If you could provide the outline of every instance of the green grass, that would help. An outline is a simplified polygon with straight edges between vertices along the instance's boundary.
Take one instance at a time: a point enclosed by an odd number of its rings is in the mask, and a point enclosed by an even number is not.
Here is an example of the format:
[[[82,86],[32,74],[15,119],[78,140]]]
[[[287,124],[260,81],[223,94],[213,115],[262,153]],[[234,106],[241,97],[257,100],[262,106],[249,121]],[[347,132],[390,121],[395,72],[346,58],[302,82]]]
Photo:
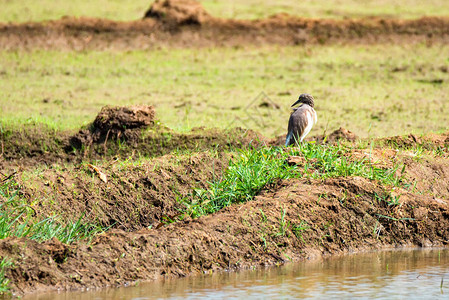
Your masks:
[[[421,1],[417,0],[365,0],[361,1],[351,0],[339,0],[319,1],[307,0],[303,1],[289,0],[251,0],[241,1],[233,0],[229,1],[207,0],[200,1],[208,12],[216,17],[246,19],[265,18],[277,13],[287,13],[303,17],[322,18],[333,18],[377,16],[405,18],[414,18],[426,15],[432,15],[445,16],[449,15],[449,3],[444,0]],[[0,22],[7,22],[11,21],[18,22],[58,19],[64,16],[82,16],[104,18],[116,20],[133,20],[141,18],[152,2],[147,0],[124,0],[120,1],[114,0],[98,0],[94,1],[80,0],[65,1],[61,0],[40,0],[38,6],[35,1],[27,0],[0,0]]]
[[[252,200],[261,190],[279,179],[298,178],[311,178],[322,179],[334,177],[360,176],[372,180],[376,180],[387,186],[404,186],[402,178],[397,176],[396,172],[401,165],[397,164],[394,168],[385,169],[374,166],[364,159],[360,160],[349,159],[345,154],[349,153],[350,149],[342,144],[334,145],[319,145],[312,143],[302,145],[300,149],[293,147],[285,149],[284,147],[270,147],[255,149],[241,150],[238,158],[231,161],[221,180],[211,182],[209,190],[199,189],[195,190],[197,200],[192,203],[186,203],[188,213],[194,217],[212,213],[235,203],[241,203]],[[286,160],[290,156],[302,156],[305,160],[304,166],[288,165]]]
[[[75,129],[92,120],[104,104],[125,105],[141,103],[155,105],[158,118],[165,124],[176,130],[185,130],[196,126],[221,127],[239,126],[256,130],[267,136],[285,134],[291,105],[300,93],[307,92],[315,96],[318,121],[311,134],[327,132],[344,126],[362,137],[387,136],[410,133],[421,133],[446,129],[449,122],[449,110],[446,99],[449,89],[448,57],[449,45],[426,46],[413,44],[405,46],[388,45],[279,47],[271,46],[237,49],[224,48],[208,49],[181,49],[119,52],[11,51],[0,51],[0,100],[1,122],[13,123],[44,122],[57,129]],[[258,96],[264,91],[272,101],[280,105],[280,109],[258,107],[265,100]]]
[[[425,2],[418,0],[364,0],[360,1],[352,0],[340,0],[321,1],[307,0],[303,1],[291,0],[251,0],[239,1],[235,0],[227,1],[206,0],[200,1],[204,6],[212,15],[227,18],[250,19],[265,18],[277,13],[286,13],[298,16],[312,18],[360,18],[374,16],[405,18],[415,18],[427,15],[447,16],[449,13],[449,2],[442,0],[434,0]]]
[[[76,220],[63,220],[55,216],[49,217],[41,220],[37,220],[33,217],[34,213],[34,209],[23,200],[19,195],[19,188],[13,180],[9,179],[1,183],[0,188],[0,239],[11,237],[26,237],[40,242],[56,238],[60,241],[68,244],[81,239],[89,239],[99,233],[103,232],[108,229],[93,224],[87,223],[83,221],[83,214]]]
[[[5,275],[6,269],[13,267],[13,265],[12,261],[5,257],[0,262],[0,295],[3,295],[9,293],[10,288],[9,285],[9,279],[5,278]]]

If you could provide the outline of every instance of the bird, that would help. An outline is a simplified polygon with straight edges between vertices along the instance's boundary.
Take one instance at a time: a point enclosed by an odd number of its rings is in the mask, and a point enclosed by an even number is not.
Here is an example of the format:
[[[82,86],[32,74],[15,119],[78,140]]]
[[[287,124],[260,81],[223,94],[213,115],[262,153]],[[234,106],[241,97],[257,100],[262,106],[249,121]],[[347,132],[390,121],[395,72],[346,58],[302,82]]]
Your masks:
[[[290,116],[288,126],[288,132],[286,138],[285,146],[292,145],[296,143],[302,143],[303,139],[305,138],[312,128],[317,121],[317,115],[314,109],[314,99],[312,95],[308,94],[301,94],[296,102],[291,106],[293,107],[298,104],[302,104],[298,107],[293,109],[293,111]]]

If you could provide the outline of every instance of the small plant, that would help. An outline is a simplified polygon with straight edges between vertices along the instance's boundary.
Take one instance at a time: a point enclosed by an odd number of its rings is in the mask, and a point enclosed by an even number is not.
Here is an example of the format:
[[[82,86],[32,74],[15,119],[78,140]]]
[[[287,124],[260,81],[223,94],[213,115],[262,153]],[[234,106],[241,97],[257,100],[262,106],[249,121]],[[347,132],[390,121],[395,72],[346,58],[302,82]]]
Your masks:
[[[9,279],[5,278],[5,275],[6,269],[12,267],[13,265],[12,261],[5,257],[0,261],[0,295],[3,295],[9,292],[10,287],[9,286]]]
[[[376,193],[374,193],[374,197],[377,201],[379,203],[383,201],[383,202],[387,203],[388,206],[399,205],[400,205],[399,198],[400,200],[400,195],[396,195],[390,194],[380,195]]]
[[[209,190],[199,189],[195,189],[194,194],[195,202],[187,203],[189,212],[192,216],[196,216],[213,213],[221,209],[234,203],[240,203],[252,200],[254,196],[258,194],[263,187],[274,182],[275,180],[293,177],[298,174],[296,166],[288,166],[285,162],[287,156],[281,147],[267,147],[267,148],[239,150],[240,154],[238,159],[230,162],[228,167],[221,180],[212,182],[211,181]]]
[[[264,223],[268,222],[267,221],[267,217],[263,211],[264,210],[260,209],[259,210],[261,213],[261,221]]]
[[[298,224],[292,224],[292,230],[295,236],[300,239],[304,242],[304,238],[302,236],[304,232],[310,228],[307,223],[307,222],[300,220],[300,223]]]
[[[286,212],[285,207],[282,211],[282,212],[279,222],[280,220],[279,226],[279,230],[277,234],[276,232],[276,236],[285,236],[288,234],[288,230],[290,226],[290,222],[285,219]]]

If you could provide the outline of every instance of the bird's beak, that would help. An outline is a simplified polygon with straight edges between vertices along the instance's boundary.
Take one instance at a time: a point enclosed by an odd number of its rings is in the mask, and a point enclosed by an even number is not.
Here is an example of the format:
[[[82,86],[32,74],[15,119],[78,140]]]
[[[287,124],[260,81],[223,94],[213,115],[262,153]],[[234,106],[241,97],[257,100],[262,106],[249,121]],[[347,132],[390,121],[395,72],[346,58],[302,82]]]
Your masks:
[[[302,102],[301,101],[301,100],[298,99],[291,107],[292,107]]]

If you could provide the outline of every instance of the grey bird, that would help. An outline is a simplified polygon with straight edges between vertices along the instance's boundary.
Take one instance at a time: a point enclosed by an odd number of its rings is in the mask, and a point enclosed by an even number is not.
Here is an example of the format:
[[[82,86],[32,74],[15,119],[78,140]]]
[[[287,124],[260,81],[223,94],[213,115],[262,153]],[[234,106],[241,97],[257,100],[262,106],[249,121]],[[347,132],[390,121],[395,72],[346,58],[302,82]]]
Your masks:
[[[317,122],[317,115],[314,109],[314,99],[312,95],[308,94],[301,94],[296,102],[292,106],[292,107],[298,104],[302,104],[298,108],[294,108],[290,116],[288,126],[288,133],[286,139],[285,146],[292,145],[296,143],[301,143],[310,131],[315,123]]]

